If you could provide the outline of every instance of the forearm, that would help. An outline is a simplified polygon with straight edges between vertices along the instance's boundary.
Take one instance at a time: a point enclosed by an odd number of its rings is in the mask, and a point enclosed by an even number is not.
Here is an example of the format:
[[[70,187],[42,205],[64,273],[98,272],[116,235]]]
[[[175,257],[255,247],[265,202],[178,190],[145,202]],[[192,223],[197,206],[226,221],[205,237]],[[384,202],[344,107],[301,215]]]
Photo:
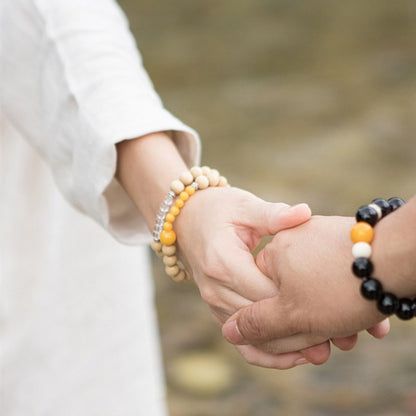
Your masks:
[[[416,294],[416,197],[412,197],[406,204],[396,211],[380,221],[375,228],[375,238],[372,245],[373,251],[372,257],[375,268],[374,274],[382,283],[385,289],[401,297],[414,297]]]
[[[116,176],[119,181],[141,212],[150,230],[153,225],[160,205],[164,197],[167,193],[171,182],[188,168],[179,153],[175,145],[167,134],[163,132],[158,132],[130,140],[126,140],[117,144],[117,167]]]

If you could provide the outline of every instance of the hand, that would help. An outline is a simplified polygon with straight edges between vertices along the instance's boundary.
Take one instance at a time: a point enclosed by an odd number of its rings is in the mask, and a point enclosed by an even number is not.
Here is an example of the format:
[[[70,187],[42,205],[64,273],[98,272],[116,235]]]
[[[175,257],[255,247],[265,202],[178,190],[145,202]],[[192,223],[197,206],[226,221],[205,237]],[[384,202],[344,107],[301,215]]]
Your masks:
[[[258,268],[251,253],[263,236],[277,233],[284,229],[298,225],[310,219],[310,210],[305,204],[293,207],[279,203],[268,203],[241,189],[229,188],[211,188],[197,193],[188,201],[175,222],[175,228],[178,238],[178,248],[181,260],[192,274],[203,298],[210,308],[217,322],[222,324],[239,309],[261,299],[268,298],[277,295],[277,289],[273,281],[265,276]],[[247,362],[267,367],[282,368],[292,367],[298,359],[304,358],[299,351],[282,355],[268,354],[248,345],[237,348]],[[327,345],[314,348],[310,354],[320,360],[326,359],[329,352]]]
[[[344,217],[313,217],[311,221],[300,226],[277,234],[271,243],[260,252],[256,260],[260,269],[276,283],[278,293],[271,298],[255,303],[241,310],[227,322],[223,329],[224,336],[232,343],[239,344],[249,343],[266,352],[277,353],[300,350],[332,338],[339,346],[348,348],[354,345],[357,332],[363,329],[370,328],[369,332],[378,337],[382,337],[388,332],[389,326],[387,321],[372,327],[385,318],[376,309],[374,303],[367,301],[360,296],[360,280],[351,273],[352,256],[349,233],[355,219]],[[340,343],[339,337],[343,337]]]

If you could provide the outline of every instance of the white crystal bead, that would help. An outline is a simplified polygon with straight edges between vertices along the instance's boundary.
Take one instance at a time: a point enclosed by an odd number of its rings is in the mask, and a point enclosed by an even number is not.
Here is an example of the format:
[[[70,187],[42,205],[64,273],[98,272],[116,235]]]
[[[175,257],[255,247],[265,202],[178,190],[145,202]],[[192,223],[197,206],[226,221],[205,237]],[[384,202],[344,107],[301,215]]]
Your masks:
[[[160,207],[160,212],[165,213],[169,212],[170,208],[170,207],[164,204],[163,204],[161,208]]]
[[[358,242],[353,245],[352,252],[354,258],[362,258],[362,257],[366,258],[370,258],[372,253],[372,250],[371,245],[365,242]]]
[[[367,206],[375,210],[377,213],[378,220],[380,220],[382,217],[382,211],[380,207],[376,204],[375,204],[372,203]]]
[[[156,231],[153,232],[153,237],[154,241],[157,241],[157,243],[160,239],[160,233],[159,233]]]

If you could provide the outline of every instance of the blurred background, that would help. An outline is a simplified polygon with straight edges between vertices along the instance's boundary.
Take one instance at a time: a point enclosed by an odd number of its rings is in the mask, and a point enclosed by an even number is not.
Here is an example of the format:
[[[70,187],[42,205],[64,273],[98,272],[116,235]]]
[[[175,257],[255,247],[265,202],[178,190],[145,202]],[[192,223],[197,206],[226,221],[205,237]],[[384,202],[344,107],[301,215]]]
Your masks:
[[[127,13],[147,68],[167,108],[200,133],[203,145],[203,163],[217,168],[234,184],[271,201],[308,202],[315,213],[353,215],[357,207],[376,197],[400,196],[407,199],[416,192],[416,2],[412,0],[310,1],[280,0],[178,0],[121,0],[120,4]],[[355,350],[347,353],[334,350],[328,363],[320,367],[306,366],[287,371],[264,370],[247,365],[222,338],[219,330],[193,284],[172,284],[164,274],[159,263],[155,261],[158,307],[167,377],[169,406],[172,416],[253,415],[259,416],[360,415],[389,416],[416,415],[416,322],[403,323],[393,318],[391,335],[381,342],[362,334]]]

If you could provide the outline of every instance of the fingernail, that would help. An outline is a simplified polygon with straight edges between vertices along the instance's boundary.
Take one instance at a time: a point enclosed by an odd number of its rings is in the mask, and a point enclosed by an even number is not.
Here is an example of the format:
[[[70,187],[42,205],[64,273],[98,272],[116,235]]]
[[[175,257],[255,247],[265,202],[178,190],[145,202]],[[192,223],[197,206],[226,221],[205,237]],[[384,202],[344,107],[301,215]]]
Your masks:
[[[308,364],[310,362],[308,361],[304,358],[300,358],[298,359],[293,363],[297,366],[300,365]]]
[[[233,344],[238,344],[243,343],[244,339],[239,330],[237,324],[236,320],[228,322],[223,326],[222,331],[223,335],[227,340],[229,342]]]
[[[301,207],[305,208],[309,210],[310,210],[310,208],[308,204],[304,203],[302,203],[294,205],[289,208],[289,211],[294,211]]]

